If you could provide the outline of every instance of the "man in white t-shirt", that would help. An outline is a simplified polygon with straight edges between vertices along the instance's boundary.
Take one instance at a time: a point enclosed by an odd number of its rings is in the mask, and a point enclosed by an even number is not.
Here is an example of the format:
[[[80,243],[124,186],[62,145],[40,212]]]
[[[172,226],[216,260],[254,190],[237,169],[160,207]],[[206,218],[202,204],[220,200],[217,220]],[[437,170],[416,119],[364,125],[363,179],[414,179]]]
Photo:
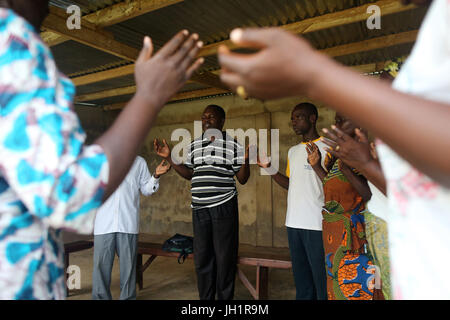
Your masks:
[[[120,300],[136,299],[136,266],[139,225],[140,193],[148,197],[159,190],[159,177],[169,171],[170,166],[164,159],[156,169],[155,175],[150,175],[146,161],[138,155],[129,172],[118,188],[98,210],[96,216],[94,230],[94,259],[92,287],[92,299],[97,300],[112,300],[110,291],[111,275],[115,254],[119,256],[120,272]]]
[[[291,117],[292,125],[295,133],[302,136],[302,142],[290,148],[288,152],[288,160],[286,172],[286,176],[278,172],[271,177],[282,187],[288,190],[286,224],[293,271],[296,288],[296,300],[327,300],[325,264],[322,234],[322,208],[324,204],[324,198],[322,182],[317,176],[307,161],[306,143],[314,142],[320,150],[323,162],[326,157],[325,145],[317,132],[316,125],[318,114],[317,108],[312,103],[300,103],[293,109]],[[266,169],[270,164],[258,161],[258,165]]]

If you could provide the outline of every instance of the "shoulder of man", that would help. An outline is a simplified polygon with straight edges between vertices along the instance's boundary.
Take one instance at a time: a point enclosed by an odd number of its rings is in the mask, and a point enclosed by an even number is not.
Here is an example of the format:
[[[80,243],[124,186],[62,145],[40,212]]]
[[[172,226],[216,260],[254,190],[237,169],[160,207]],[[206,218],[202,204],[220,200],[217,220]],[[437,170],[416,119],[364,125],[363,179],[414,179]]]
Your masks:
[[[135,161],[136,162],[140,164],[142,163],[146,163],[145,159],[141,156],[137,155]]]
[[[288,156],[293,155],[291,154],[297,150],[302,150],[304,148],[304,144],[300,143],[299,142],[298,144],[291,146],[288,151]]]
[[[319,138],[319,140],[315,142],[315,143],[319,149],[321,151],[326,153],[327,151],[324,149],[328,147],[328,145],[323,141],[324,139],[324,137],[320,137],[322,138]]]
[[[134,168],[132,167],[136,167],[137,174],[138,173],[139,173],[147,168],[148,168],[147,162],[143,157],[138,155],[135,160],[133,164],[131,169],[130,170]]]

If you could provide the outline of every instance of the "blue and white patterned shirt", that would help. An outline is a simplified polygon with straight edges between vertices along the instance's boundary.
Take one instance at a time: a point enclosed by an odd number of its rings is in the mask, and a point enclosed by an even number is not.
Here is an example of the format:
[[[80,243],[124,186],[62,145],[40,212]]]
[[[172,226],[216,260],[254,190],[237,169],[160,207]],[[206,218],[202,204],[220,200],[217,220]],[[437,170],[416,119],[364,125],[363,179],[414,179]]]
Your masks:
[[[86,136],[72,107],[75,89],[70,80],[60,74],[51,53],[34,28],[25,20],[9,9],[0,9],[0,299],[65,299],[64,253],[61,233],[63,229],[89,234],[93,231],[95,211],[100,205],[108,179],[109,165],[102,149],[99,145],[83,146]]]

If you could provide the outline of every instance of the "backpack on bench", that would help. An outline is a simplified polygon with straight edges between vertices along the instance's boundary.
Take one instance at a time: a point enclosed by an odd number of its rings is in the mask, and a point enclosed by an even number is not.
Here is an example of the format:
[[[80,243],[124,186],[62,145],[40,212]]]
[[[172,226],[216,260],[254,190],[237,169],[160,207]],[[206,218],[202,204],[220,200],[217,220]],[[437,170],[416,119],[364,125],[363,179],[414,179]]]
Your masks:
[[[176,252],[180,253],[178,260],[179,265],[183,263],[189,254],[193,253],[193,237],[188,236],[179,234],[175,234],[175,235],[165,241],[162,247],[163,250],[169,252]]]

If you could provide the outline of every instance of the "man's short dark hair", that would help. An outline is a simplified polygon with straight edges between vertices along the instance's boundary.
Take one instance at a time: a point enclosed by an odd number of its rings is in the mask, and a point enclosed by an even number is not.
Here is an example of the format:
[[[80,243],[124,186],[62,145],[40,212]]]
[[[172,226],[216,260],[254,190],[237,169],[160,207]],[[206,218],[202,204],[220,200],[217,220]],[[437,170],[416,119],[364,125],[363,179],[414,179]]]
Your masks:
[[[215,110],[220,117],[224,120],[225,120],[226,116],[225,112],[223,108],[217,105],[211,104],[206,107],[206,109],[211,108]]]
[[[315,115],[317,120],[318,118],[318,112],[317,107],[313,104],[312,103],[304,102],[305,103],[301,103],[295,106],[294,110],[299,109],[305,110],[307,111],[309,116],[311,115]]]

